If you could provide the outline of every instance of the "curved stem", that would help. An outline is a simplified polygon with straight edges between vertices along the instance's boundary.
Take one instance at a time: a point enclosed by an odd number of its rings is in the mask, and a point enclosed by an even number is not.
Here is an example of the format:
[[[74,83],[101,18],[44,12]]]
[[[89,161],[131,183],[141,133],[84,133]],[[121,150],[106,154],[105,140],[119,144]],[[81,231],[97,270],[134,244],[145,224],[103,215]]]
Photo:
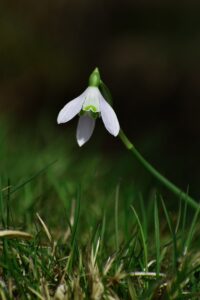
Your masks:
[[[179,188],[169,180],[157,171],[142,155],[138,152],[134,146],[129,140],[122,130],[120,130],[119,137],[128,150],[130,150],[137,160],[142,164],[145,169],[161,183],[182,200],[189,204],[191,206],[196,209],[199,209],[199,204],[191,197],[186,193]]]

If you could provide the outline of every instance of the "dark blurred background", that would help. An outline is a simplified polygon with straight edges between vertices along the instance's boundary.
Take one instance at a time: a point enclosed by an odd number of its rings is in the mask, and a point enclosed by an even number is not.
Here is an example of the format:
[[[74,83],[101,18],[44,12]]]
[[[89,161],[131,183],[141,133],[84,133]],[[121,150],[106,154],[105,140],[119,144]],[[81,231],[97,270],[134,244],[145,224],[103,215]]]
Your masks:
[[[111,90],[114,100],[114,106],[121,124],[143,154],[170,178],[186,189],[189,183],[195,195],[200,196],[199,186],[200,172],[200,120],[199,116],[200,106],[200,8],[199,1],[190,0],[186,1],[148,0],[137,1],[129,0],[122,1],[64,0],[49,1],[45,0],[38,2],[30,0],[7,1],[0,1],[0,106],[1,116],[7,116],[17,125],[16,134],[19,127],[34,128],[41,119],[50,119],[55,122],[58,112],[65,103],[81,93],[86,88],[88,77],[94,67],[98,66],[101,72],[102,77]],[[108,153],[112,151],[121,153],[124,151],[120,144],[115,145],[109,135],[105,135],[105,148]],[[99,133],[104,135],[104,129],[100,127]],[[75,132],[75,122],[70,124]],[[59,127],[56,132],[61,132]]]

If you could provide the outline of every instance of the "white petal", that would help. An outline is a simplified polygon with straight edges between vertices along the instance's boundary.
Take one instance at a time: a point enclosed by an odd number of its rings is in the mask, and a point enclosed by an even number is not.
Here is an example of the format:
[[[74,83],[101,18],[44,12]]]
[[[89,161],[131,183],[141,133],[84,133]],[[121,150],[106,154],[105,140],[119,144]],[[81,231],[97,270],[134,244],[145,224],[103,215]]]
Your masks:
[[[119,132],[120,128],[120,126],[116,115],[113,109],[101,95],[100,102],[100,104],[101,116],[104,124],[106,128],[109,132],[111,134],[115,136],[117,136]]]
[[[88,87],[85,92],[85,100],[83,106],[83,110],[87,111],[100,112],[99,102],[100,100],[101,95],[99,89],[96,87]]]
[[[87,142],[90,138],[93,132],[95,125],[95,120],[87,115],[84,115],[79,118],[79,119],[76,136],[77,138],[78,145],[81,146]]]
[[[57,122],[58,124],[67,122],[69,121],[78,114],[81,110],[83,105],[84,99],[84,93],[78,97],[71,101],[66,104],[59,113],[57,118]]]

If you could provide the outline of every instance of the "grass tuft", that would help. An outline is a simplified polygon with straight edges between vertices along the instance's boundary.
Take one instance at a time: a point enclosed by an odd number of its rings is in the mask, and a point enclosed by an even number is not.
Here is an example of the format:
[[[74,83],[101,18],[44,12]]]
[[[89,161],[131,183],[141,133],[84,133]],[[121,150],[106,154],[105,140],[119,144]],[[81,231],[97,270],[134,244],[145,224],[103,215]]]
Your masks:
[[[90,153],[88,150],[74,151],[73,141],[66,143],[58,136],[52,145],[51,130],[48,130],[41,144],[30,143],[30,138],[24,134],[16,140],[8,140],[8,146],[4,145],[1,155],[0,178],[0,299],[41,299],[50,300],[87,299],[99,300],[130,299],[134,300],[183,299],[200,299],[200,255],[198,238],[199,234],[199,209],[193,214],[185,203],[173,208],[165,195],[161,196],[158,191],[147,190],[145,177],[142,185],[137,181],[138,173],[134,176],[128,172],[129,166],[125,156],[119,161],[106,160],[95,148]],[[124,179],[119,182],[119,177]]]

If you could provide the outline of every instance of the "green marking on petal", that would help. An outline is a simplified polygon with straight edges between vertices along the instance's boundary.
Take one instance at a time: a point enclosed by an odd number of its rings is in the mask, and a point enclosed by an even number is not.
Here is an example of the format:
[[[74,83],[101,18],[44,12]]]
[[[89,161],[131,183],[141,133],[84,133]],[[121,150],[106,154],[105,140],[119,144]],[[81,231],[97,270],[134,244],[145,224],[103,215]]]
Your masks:
[[[97,108],[96,107],[92,105],[90,105],[83,107],[83,110],[86,111],[91,111],[95,113],[97,112]]]
[[[86,112],[82,110],[79,112],[79,116],[82,116],[86,114]]]
[[[100,118],[100,113],[98,112],[94,112],[90,110],[90,111],[81,110],[79,113],[79,116],[87,115],[96,120],[99,116]]]
[[[93,119],[98,119],[96,118],[100,117],[100,113],[98,112],[90,112],[90,116],[91,115]]]

